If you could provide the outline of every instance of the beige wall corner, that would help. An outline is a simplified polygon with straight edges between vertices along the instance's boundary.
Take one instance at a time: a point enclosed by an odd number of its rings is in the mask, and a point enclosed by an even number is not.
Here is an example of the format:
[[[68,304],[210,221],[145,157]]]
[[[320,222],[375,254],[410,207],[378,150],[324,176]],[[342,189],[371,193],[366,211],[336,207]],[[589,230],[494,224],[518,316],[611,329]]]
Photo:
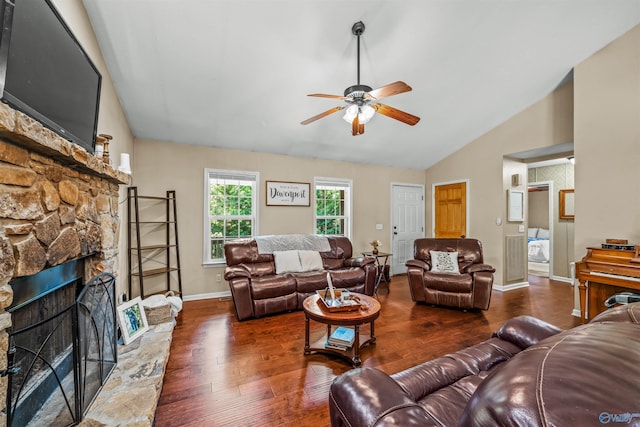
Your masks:
[[[640,162],[640,26],[637,26],[586,60],[575,67],[575,164],[575,260],[580,260],[586,253],[586,248],[592,246],[598,247],[608,238],[626,239],[633,244],[640,244],[640,200],[638,196],[638,180],[636,171]]]
[[[517,225],[526,223],[511,223],[507,221],[506,189],[511,188],[511,174],[523,172],[526,177],[526,165],[516,165],[512,162],[503,163],[503,156],[524,151],[573,141],[573,83],[564,85],[523,111],[472,142],[427,170],[425,183],[427,193],[426,224],[431,224],[432,207],[431,190],[433,184],[464,179],[469,179],[468,199],[470,207],[469,228],[469,237],[478,238],[482,242],[486,262],[495,266],[497,270],[494,283],[499,286],[504,285],[504,236],[518,230]],[[497,218],[501,218],[501,225],[497,225]]]
[[[576,194],[575,205],[576,215],[575,222],[576,234],[575,259],[582,259],[588,246],[598,246],[607,238],[617,238],[628,239],[630,243],[640,244],[640,200],[638,196],[638,180],[635,173],[640,163],[640,25],[636,27],[579,65],[575,69],[575,178]]]

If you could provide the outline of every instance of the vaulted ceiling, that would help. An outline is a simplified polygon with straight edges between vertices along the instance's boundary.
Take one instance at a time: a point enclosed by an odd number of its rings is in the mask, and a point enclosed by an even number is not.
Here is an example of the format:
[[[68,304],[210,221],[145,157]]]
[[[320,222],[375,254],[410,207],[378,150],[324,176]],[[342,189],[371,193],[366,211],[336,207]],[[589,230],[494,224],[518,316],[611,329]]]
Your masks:
[[[137,138],[419,169],[427,168],[552,92],[578,64],[640,22],[640,0],[286,0],[83,0],[132,131]],[[383,99],[384,103],[422,118],[414,127],[378,114],[366,126],[365,134],[354,138],[340,111],[303,127],[299,122],[344,103],[339,100],[305,96],[314,93],[342,95],[345,88],[357,83],[356,51],[357,41],[350,28],[359,20],[367,26],[361,38],[361,83],[376,88],[401,79],[414,90]]]

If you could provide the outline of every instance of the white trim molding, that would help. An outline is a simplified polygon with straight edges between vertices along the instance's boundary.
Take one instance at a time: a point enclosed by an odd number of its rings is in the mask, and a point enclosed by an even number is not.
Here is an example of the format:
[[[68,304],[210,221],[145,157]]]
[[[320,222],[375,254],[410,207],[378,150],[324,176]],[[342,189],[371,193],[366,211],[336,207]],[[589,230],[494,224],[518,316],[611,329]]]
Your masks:
[[[526,282],[511,283],[513,284],[503,285],[499,285],[493,284],[493,285],[492,289],[498,291],[502,292],[509,291],[517,289],[529,287],[529,283],[525,281]]]

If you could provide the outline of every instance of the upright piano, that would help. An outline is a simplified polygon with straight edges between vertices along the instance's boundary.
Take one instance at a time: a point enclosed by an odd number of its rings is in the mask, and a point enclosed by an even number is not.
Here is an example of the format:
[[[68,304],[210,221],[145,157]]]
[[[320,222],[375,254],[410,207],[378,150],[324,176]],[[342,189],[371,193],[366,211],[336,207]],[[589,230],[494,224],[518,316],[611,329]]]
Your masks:
[[[609,249],[589,247],[586,255],[580,262],[576,263],[575,273],[579,283],[581,319],[582,323],[607,309],[604,303],[610,296],[620,292],[640,292],[640,261],[637,250],[631,250]]]

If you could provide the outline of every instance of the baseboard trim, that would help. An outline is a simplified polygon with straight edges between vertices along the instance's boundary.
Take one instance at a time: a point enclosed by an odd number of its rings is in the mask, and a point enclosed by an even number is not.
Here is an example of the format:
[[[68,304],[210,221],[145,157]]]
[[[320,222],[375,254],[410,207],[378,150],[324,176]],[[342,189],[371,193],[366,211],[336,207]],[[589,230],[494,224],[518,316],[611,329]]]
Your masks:
[[[581,317],[581,313],[579,309],[575,309],[575,307],[572,311],[571,315],[575,317],[581,318],[579,317]]]
[[[498,291],[503,292],[522,288],[529,287],[529,283],[527,282],[518,282],[520,283],[516,283],[505,285],[498,285],[494,284],[492,289]]]
[[[564,282],[573,285],[573,281],[570,277],[556,276],[555,275],[550,277],[552,280]]]
[[[183,298],[184,301],[189,301],[209,299],[220,298],[226,298],[231,297],[231,292],[229,291],[221,291],[223,292],[218,292],[202,294],[198,294],[185,296]]]

